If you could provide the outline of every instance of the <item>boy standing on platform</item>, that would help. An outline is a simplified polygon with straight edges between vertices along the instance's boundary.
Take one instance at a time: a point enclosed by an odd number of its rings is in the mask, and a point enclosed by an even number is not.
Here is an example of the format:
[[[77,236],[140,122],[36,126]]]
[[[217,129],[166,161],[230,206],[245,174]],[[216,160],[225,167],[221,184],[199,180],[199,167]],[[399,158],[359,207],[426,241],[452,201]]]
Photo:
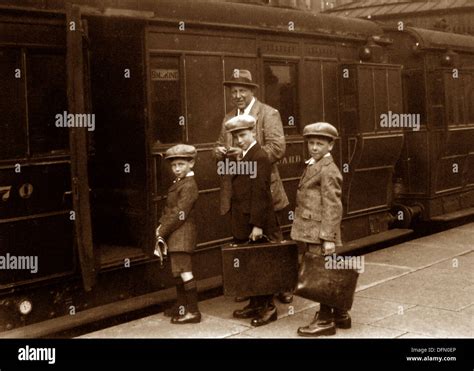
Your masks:
[[[243,152],[234,162],[235,168],[246,169],[254,169],[253,174],[233,174],[231,178],[232,195],[230,208],[231,214],[232,234],[236,243],[245,243],[250,240],[256,241],[265,236],[272,241],[278,241],[280,237],[280,231],[277,222],[270,188],[272,167],[268,156],[257,142],[255,136],[255,129],[256,119],[250,115],[239,115],[228,120],[225,124],[226,131],[232,134],[234,141]],[[242,309],[234,311],[233,316],[237,318],[251,318],[251,326],[258,326],[265,325],[277,319],[277,310],[273,302],[273,294],[250,297],[250,303]],[[259,279],[256,277],[248,277],[249,280]]]
[[[330,153],[334,144],[334,140],[338,135],[337,129],[329,123],[319,122],[305,126],[303,135],[307,141],[309,153],[312,157],[306,162],[307,166],[300,181],[297,191],[295,217],[290,234],[293,240],[304,242],[307,246],[309,252],[322,256],[336,253],[336,247],[342,246],[340,228],[343,211],[341,196],[342,176]],[[336,328],[351,328],[351,319],[347,311],[320,304],[320,310],[309,325],[298,329],[298,335],[303,336],[311,336],[332,335],[336,333]]]
[[[170,161],[171,168],[176,178],[173,185],[169,188],[165,207],[159,222],[160,224],[156,230],[157,238],[161,237],[166,240],[170,257],[173,276],[176,280],[177,302],[170,312],[164,313],[172,316],[171,323],[175,324],[198,323],[202,319],[198,308],[197,287],[192,271],[192,254],[196,246],[197,232],[194,207],[198,197],[198,188],[192,170],[194,166],[196,154],[196,148],[190,145],[180,144],[172,147],[166,151],[165,158]]]

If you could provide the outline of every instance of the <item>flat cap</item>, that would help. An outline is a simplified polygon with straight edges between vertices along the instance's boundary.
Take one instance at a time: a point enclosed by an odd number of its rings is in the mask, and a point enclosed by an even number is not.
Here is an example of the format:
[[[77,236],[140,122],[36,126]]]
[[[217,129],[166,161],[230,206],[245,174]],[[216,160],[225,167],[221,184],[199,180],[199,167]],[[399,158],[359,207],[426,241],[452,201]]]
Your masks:
[[[253,129],[255,126],[256,121],[254,117],[250,115],[239,115],[232,118],[225,123],[225,128],[227,132],[231,132],[240,130],[249,129]]]
[[[228,80],[224,81],[223,85],[229,87],[234,85],[243,86],[254,88],[258,88],[260,86],[254,82],[253,83],[251,72],[247,70],[244,70],[234,69],[231,78]]]
[[[318,122],[316,123],[310,124],[305,126],[303,132],[303,136],[307,137],[308,136],[319,136],[328,137],[332,139],[334,139],[338,136],[338,132],[336,128],[332,125],[328,123],[324,122]]]
[[[183,144],[178,144],[168,149],[165,154],[165,159],[184,158],[195,158],[197,152],[195,147],[191,145]]]

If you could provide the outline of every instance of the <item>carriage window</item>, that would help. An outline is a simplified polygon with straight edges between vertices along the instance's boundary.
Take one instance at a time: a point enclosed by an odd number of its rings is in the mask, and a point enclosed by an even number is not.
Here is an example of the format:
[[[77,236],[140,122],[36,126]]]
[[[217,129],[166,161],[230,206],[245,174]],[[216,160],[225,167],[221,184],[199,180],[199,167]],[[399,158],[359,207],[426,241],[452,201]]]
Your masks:
[[[155,134],[153,139],[162,143],[182,142],[183,136],[185,125],[184,119],[185,115],[182,111],[181,98],[181,90],[180,83],[181,79],[180,72],[180,62],[179,57],[152,57],[150,65],[151,93],[151,115],[152,125]]]
[[[265,103],[279,110],[286,135],[291,134],[297,134],[298,118],[297,95],[297,71],[296,64],[279,63],[271,62],[267,62],[264,66],[265,99]]]
[[[66,127],[56,127],[56,115],[61,115],[67,110],[66,67],[66,59],[64,54],[47,54],[39,52],[32,52],[27,54],[27,75],[28,121],[30,144],[30,149],[32,154],[52,152],[67,149],[68,143],[69,132]]]
[[[27,151],[26,134],[26,125],[22,114],[24,106],[24,99],[22,96],[22,87],[24,82],[25,74],[21,67],[21,55],[19,50],[0,49],[0,114],[1,120],[0,128],[1,132],[0,139],[0,159],[4,159],[24,157]]]
[[[429,92],[428,97],[431,107],[431,122],[433,126],[440,127],[445,125],[444,96],[445,88],[444,83],[443,76],[436,71],[430,73],[429,78],[426,80],[429,81]]]
[[[465,83],[464,87],[465,91],[464,91],[466,115],[468,123],[473,124],[474,122],[474,74],[470,73],[465,75]]]
[[[424,72],[420,70],[407,71],[403,76],[403,83],[405,95],[405,105],[407,108],[407,112],[411,114],[420,114],[420,123],[425,126],[426,122],[426,118],[425,95]]]

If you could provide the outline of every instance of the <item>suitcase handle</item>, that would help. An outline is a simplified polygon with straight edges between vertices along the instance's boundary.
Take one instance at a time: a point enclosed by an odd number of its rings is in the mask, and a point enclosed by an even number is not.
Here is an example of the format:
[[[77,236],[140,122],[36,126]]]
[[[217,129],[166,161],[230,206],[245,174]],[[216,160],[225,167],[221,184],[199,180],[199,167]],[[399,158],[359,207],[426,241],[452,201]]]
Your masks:
[[[240,244],[231,243],[231,246],[238,246],[254,244],[266,242],[271,243],[273,243],[264,233],[259,240],[253,241],[250,238],[247,242]]]

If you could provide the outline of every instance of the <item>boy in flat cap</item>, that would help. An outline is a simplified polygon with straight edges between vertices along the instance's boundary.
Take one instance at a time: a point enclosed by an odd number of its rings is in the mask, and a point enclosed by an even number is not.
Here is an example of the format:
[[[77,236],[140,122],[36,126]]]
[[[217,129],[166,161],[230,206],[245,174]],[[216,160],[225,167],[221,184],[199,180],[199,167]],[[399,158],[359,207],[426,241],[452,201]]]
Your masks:
[[[269,158],[255,139],[255,118],[249,115],[241,115],[232,118],[225,123],[226,131],[232,135],[235,142],[243,152],[236,162],[236,167],[243,169],[257,169],[251,174],[244,174],[238,173],[232,175],[232,195],[230,208],[231,212],[232,234],[236,243],[244,243],[249,240],[256,241],[264,235],[271,237],[278,229],[270,188],[272,167]],[[273,302],[273,295],[251,296],[249,304],[242,309],[234,311],[233,316],[237,318],[252,318],[251,326],[262,326],[277,319],[277,310]],[[251,162],[257,166],[252,166]],[[239,161],[241,166],[237,165]]]
[[[172,147],[166,151],[165,158],[170,161],[171,169],[176,177],[173,185],[169,188],[165,207],[156,232],[157,238],[162,237],[167,241],[173,275],[176,280],[177,302],[173,308],[164,314],[172,316],[171,323],[175,324],[198,323],[202,319],[198,308],[197,289],[192,270],[192,254],[196,245],[197,233],[194,207],[198,197],[198,188],[194,176],[193,170],[196,154],[196,148],[190,145],[180,144]]]
[[[289,203],[277,166],[277,162],[284,157],[286,146],[283,126],[279,112],[274,108],[261,102],[254,96],[259,85],[254,82],[250,71],[243,69],[235,69],[229,79],[223,82],[224,87],[229,88],[234,108],[226,114],[223,120],[220,134],[215,147],[215,155],[218,160],[225,158],[236,157],[241,154],[241,150],[234,140],[230,132],[225,130],[225,123],[233,117],[240,115],[252,115],[255,119],[255,126],[256,140],[267,155],[271,163],[271,192],[274,206],[279,224],[283,224],[288,219],[285,210]],[[222,175],[220,191],[220,211],[222,216],[230,211],[230,204],[232,196],[230,178]],[[292,300],[292,293],[280,293],[278,297],[281,302],[289,304]],[[277,229],[275,238],[284,239],[280,229]],[[244,298],[236,298],[238,302]]]
[[[338,135],[337,129],[329,123],[319,122],[305,126],[303,136],[307,139],[308,149],[311,158],[306,162],[307,166],[300,181],[297,191],[295,217],[291,231],[291,239],[303,242],[307,245],[309,252],[323,256],[335,253],[336,247],[342,245],[340,227],[343,211],[341,197],[342,176],[330,153],[334,144],[334,140]],[[320,311],[316,313],[313,321],[307,326],[298,328],[298,335],[303,336],[309,336],[332,335],[336,333],[336,328],[351,328],[351,318],[347,312],[320,303]]]

